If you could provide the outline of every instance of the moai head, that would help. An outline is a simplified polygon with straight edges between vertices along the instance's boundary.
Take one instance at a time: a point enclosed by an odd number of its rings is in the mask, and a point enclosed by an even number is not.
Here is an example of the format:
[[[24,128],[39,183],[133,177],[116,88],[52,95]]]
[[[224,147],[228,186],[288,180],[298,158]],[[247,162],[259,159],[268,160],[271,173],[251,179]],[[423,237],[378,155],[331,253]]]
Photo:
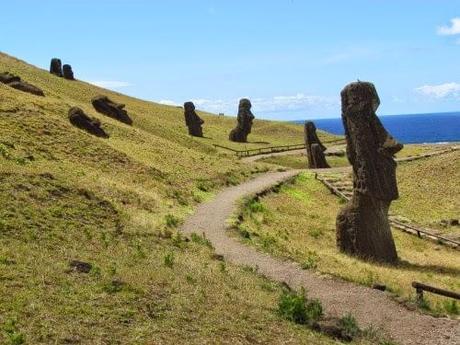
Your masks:
[[[252,105],[249,99],[241,99],[239,103],[238,120],[238,126],[245,134],[249,134],[250,133],[254,118],[255,118],[251,111],[251,110]]]
[[[68,80],[74,80],[74,74],[71,65],[67,64],[64,64],[63,67],[63,77]]]
[[[57,58],[53,58],[51,61],[50,66],[50,73],[55,75],[59,77],[61,77],[63,76],[62,65],[61,60]]]
[[[184,111],[187,112],[191,112],[195,111],[195,106],[193,102],[185,102],[184,105]]]
[[[355,191],[378,199],[390,201],[398,198],[398,194],[396,178],[396,164],[393,158],[394,154],[402,149],[403,145],[399,143],[386,131],[375,112],[380,103],[378,95],[374,85],[368,82],[355,82],[346,86],[341,92],[342,102],[342,116],[347,143],[347,154],[354,171],[354,177]]]

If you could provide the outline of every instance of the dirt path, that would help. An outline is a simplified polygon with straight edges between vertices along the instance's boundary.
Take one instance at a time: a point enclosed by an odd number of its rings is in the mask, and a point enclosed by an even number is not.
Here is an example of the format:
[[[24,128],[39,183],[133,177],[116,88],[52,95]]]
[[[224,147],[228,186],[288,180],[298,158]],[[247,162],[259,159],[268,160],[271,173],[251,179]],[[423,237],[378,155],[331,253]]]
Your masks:
[[[409,345],[460,345],[460,322],[446,319],[436,318],[416,312],[410,311],[390,298],[385,293],[336,279],[320,277],[312,271],[304,270],[296,263],[272,257],[245,245],[227,235],[227,219],[237,211],[237,201],[244,197],[264,190],[274,185],[298,174],[299,170],[283,172],[267,173],[240,185],[228,188],[219,193],[213,200],[200,205],[195,214],[188,218],[182,228],[185,233],[204,233],[214,246],[216,253],[224,256],[227,261],[235,264],[252,266],[269,279],[285,283],[294,288],[305,287],[311,297],[320,299],[327,314],[340,317],[348,312],[355,316],[359,324],[364,327],[372,325],[380,328],[400,344]]]

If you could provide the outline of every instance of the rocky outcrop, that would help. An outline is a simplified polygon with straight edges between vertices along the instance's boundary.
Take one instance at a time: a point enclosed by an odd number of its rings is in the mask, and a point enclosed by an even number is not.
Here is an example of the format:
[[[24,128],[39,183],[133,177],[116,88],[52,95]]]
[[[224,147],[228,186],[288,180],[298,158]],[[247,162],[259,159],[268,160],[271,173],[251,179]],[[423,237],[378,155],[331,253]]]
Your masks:
[[[133,121],[129,116],[126,110],[124,110],[125,105],[116,103],[109,99],[107,96],[100,95],[93,98],[91,102],[93,106],[98,112],[110,117],[127,124],[132,125]]]
[[[391,201],[398,198],[398,193],[396,177],[396,165],[393,155],[403,148],[385,129],[375,113],[380,103],[379,97],[373,84],[366,82],[356,82],[348,85],[341,91],[342,105],[342,118],[344,126],[347,145],[347,156],[353,168],[353,195],[350,201],[339,213],[337,217],[337,245],[342,252],[379,262],[394,263],[397,259],[397,254],[388,219],[388,211]]]
[[[75,126],[93,135],[104,138],[109,138],[108,134],[102,129],[100,121],[94,118],[91,118],[83,112],[83,110],[77,107],[72,107],[69,111],[68,115],[71,123]]]
[[[251,111],[251,107],[252,107],[251,103],[249,99],[241,99],[239,103],[239,108],[237,118],[237,126],[230,132],[229,136],[229,140],[236,142],[247,142],[247,137],[251,131],[252,126],[254,118],[255,118]]]
[[[330,167],[326,161],[324,152],[326,151],[326,147],[322,144],[316,133],[316,128],[315,124],[311,121],[306,121],[304,127],[304,135],[308,161],[308,167],[311,169],[328,168]]]
[[[39,96],[44,96],[44,92],[39,88],[33,85],[26,82],[22,81],[20,77],[12,74],[8,72],[2,72],[4,73],[0,73],[0,82],[9,86],[15,89],[32,94]]]
[[[187,102],[185,103],[184,104],[184,114],[186,126],[188,127],[188,131],[190,135],[198,137],[203,137],[202,125],[204,124],[204,121],[196,114],[195,109],[193,102]]]

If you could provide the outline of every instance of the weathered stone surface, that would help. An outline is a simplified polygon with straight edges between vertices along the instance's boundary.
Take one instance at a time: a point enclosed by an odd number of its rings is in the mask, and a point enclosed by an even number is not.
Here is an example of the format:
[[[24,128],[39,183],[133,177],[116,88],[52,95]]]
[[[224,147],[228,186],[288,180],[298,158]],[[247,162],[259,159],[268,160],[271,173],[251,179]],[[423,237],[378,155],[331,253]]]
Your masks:
[[[326,147],[322,144],[316,133],[316,128],[315,124],[311,121],[306,121],[304,127],[304,135],[306,148],[307,152],[308,162],[308,167],[311,169],[328,168],[330,167],[326,161],[324,152],[326,151]]]
[[[126,110],[124,110],[125,105],[116,103],[110,100],[107,96],[100,95],[93,98],[91,102],[93,106],[98,112],[108,116],[122,122],[127,124],[132,125],[133,121],[129,116]]]
[[[199,137],[203,137],[202,124],[204,124],[204,120],[203,120],[196,114],[195,109],[193,102],[188,102],[184,103],[184,115],[187,128],[188,126],[188,131],[190,135]]]
[[[35,86],[30,84],[23,81],[21,81],[21,78],[8,72],[2,72],[4,73],[0,73],[0,82],[5,84],[15,89],[25,92],[33,94],[39,96],[44,96],[44,92],[42,90]]]
[[[345,130],[347,145],[347,156],[353,168],[353,181],[354,187],[352,199],[339,213],[337,217],[337,245],[342,252],[379,262],[394,263],[397,259],[397,254],[388,219],[388,211],[391,201],[398,198],[398,192],[396,178],[396,165],[393,155],[403,148],[385,129],[375,113],[380,103],[379,97],[373,84],[366,82],[356,82],[348,85],[341,91],[342,105],[342,118]]]
[[[236,142],[247,142],[247,137],[251,130],[254,118],[255,118],[251,111],[251,107],[252,107],[251,103],[249,99],[241,99],[239,103],[239,107],[237,119],[237,126],[230,132],[229,136],[229,140]]]
[[[74,74],[71,65],[67,64],[64,64],[63,67],[63,77],[68,80],[74,80]]]
[[[69,114],[68,114],[70,122],[75,126],[88,132],[89,133],[99,137],[108,138],[108,134],[100,127],[101,125],[100,121],[94,118],[91,118],[83,112],[83,110],[77,107],[73,107],[69,110]]]
[[[52,58],[50,64],[50,73],[55,75],[59,77],[62,77],[63,75],[62,67],[62,63],[60,59],[56,58]]]

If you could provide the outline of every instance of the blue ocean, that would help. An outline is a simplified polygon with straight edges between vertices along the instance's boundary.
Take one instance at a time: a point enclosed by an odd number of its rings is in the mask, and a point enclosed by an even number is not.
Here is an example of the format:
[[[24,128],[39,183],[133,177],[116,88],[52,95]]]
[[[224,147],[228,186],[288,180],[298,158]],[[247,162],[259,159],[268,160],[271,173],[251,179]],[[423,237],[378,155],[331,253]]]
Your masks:
[[[379,117],[389,133],[399,141],[403,143],[433,143],[456,142],[460,142],[460,112],[454,112],[452,113],[438,113],[424,114],[402,115],[380,116]],[[334,134],[344,135],[344,131],[341,118],[335,118],[333,119],[323,119],[313,120],[318,128]],[[294,121],[297,123],[302,123],[305,121]]]

